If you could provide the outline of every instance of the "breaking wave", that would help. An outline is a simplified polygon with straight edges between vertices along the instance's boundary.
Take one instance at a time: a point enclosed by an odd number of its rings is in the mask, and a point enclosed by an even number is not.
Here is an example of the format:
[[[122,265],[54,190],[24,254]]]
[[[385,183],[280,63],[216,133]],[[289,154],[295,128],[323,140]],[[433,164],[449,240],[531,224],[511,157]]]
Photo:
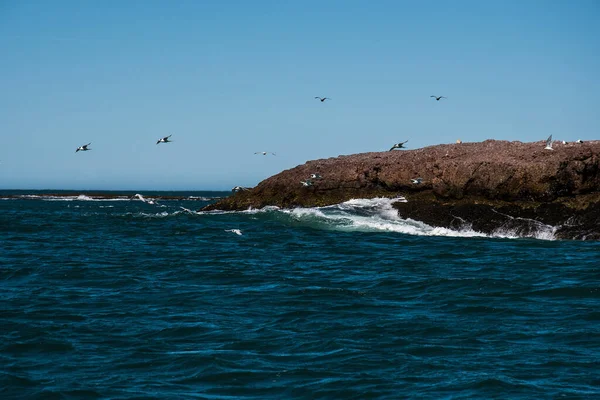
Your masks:
[[[372,199],[353,199],[339,204],[322,207],[283,209],[271,206],[260,209],[250,209],[243,211],[226,211],[194,212],[198,215],[238,214],[261,215],[286,223],[312,228],[352,232],[393,232],[411,235],[429,236],[468,237],[516,238],[529,237],[544,240],[554,240],[555,227],[539,224],[539,228],[526,234],[520,234],[517,230],[500,227],[490,235],[473,230],[468,224],[460,229],[452,229],[432,226],[416,220],[401,218],[393,205],[397,201],[407,201],[402,198],[374,198]]]
[[[292,227],[308,228],[332,231],[349,232],[385,232],[421,236],[505,238],[509,239],[524,238],[533,238],[543,240],[555,240],[556,227],[546,225],[534,220],[521,221],[522,225],[510,223],[500,226],[490,234],[474,230],[471,225],[465,223],[459,228],[449,228],[432,226],[420,221],[401,217],[392,204],[406,201],[404,197],[388,198],[353,199],[339,204],[321,207],[311,207],[287,209],[271,206],[258,209],[249,209],[242,211],[197,211],[183,206],[191,207],[189,204],[178,202],[162,204],[163,199],[155,197],[146,197],[138,193],[130,197],[119,199],[102,200],[83,195],[74,196],[70,198],[60,197],[62,201],[106,201],[125,200],[144,205],[142,209],[116,209],[112,215],[148,219],[163,219],[193,217],[207,218],[206,222],[210,223],[210,218],[218,218],[215,222],[219,222],[224,218],[257,220],[264,222],[275,222]],[[527,229],[523,229],[523,224],[527,224]]]
[[[353,199],[343,203],[331,206],[312,208],[299,208],[288,210],[281,210],[281,212],[288,215],[293,219],[302,223],[314,224],[327,229],[344,231],[377,232],[381,231],[424,236],[473,237],[483,237],[487,235],[468,229],[455,230],[430,226],[424,223],[410,219],[404,219],[399,216],[397,210],[391,205],[399,199],[379,198],[372,199]]]

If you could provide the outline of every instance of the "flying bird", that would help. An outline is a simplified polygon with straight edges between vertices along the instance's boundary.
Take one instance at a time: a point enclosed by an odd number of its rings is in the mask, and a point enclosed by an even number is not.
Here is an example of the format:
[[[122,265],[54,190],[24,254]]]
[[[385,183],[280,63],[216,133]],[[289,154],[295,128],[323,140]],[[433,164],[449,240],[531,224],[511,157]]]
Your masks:
[[[391,149],[388,151],[391,151],[395,149],[399,149],[404,148],[404,145],[408,140],[407,141],[399,143],[393,145]]]
[[[225,230],[225,232],[229,232],[234,233],[240,236],[242,235],[242,231],[239,229],[227,229],[229,230]]]
[[[332,99],[330,98],[324,97],[322,98],[318,96],[316,96],[315,99],[319,99],[321,102],[325,102],[324,101],[329,99],[330,100]]]
[[[411,179],[411,182],[414,184],[418,184],[422,183],[423,179],[419,177],[420,178]]]
[[[134,194],[136,195],[132,196],[132,199],[137,199],[145,203],[153,205],[157,205],[159,204],[155,201],[151,199],[147,199],[143,196],[140,194]]]
[[[91,142],[87,144],[79,147],[76,150],[76,152],[81,151],[88,151],[92,149],[88,148],[88,147],[91,143]]]
[[[546,141],[546,145],[545,149],[548,150],[553,150],[552,145],[552,135],[550,135]]]
[[[322,176],[319,174],[312,173],[311,175],[310,173],[310,178],[313,179],[322,179]]]
[[[163,143],[165,143],[172,142],[168,139],[173,135],[168,135],[170,136],[164,137],[162,138],[157,141],[156,144]]]
[[[305,180],[307,181],[301,181],[299,182],[303,185],[301,186],[309,187],[307,186],[311,186],[314,184],[309,180]]]
[[[276,156],[276,154],[272,152],[267,152],[263,151],[261,152],[257,152],[253,153],[256,155],[257,154],[263,154],[261,155],[266,156],[268,154],[273,154],[271,155]]]
[[[436,101],[439,101],[441,99],[447,99],[447,97],[443,96],[438,96],[432,95],[429,97],[435,98]]]

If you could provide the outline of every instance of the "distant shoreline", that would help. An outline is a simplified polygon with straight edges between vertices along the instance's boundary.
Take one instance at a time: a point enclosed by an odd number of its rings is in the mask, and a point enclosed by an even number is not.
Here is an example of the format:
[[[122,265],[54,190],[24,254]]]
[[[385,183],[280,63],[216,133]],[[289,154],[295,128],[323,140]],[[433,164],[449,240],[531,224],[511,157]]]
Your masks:
[[[9,199],[42,200],[52,198],[76,198],[82,196],[96,200],[122,200],[127,199],[136,200],[135,194],[139,193],[156,200],[176,200],[199,201],[206,201],[206,196],[194,196],[189,194],[200,193],[206,194],[209,193],[221,194],[223,195],[213,197],[220,200],[227,191],[210,191],[206,190],[200,191],[159,191],[155,190],[141,191],[129,190],[125,191],[109,190],[105,191],[97,190],[85,191],[87,190],[62,190],[58,191],[54,190],[26,190],[19,189],[15,190],[0,190],[0,199]],[[182,195],[166,194],[164,195],[159,193],[182,193]]]

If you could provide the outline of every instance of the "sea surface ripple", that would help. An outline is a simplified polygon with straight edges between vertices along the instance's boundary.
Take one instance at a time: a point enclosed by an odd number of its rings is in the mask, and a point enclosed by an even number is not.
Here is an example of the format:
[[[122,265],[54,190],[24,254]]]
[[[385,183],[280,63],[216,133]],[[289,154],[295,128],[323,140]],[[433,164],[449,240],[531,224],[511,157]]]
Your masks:
[[[176,198],[151,203],[127,196],[96,200],[88,196],[52,197],[43,193],[0,192],[0,399],[330,399],[465,398],[600,398],[600,243],[499,237],[432,229],[391,215],[385,203],[349,203],[333,209],[265,210],[231,213],[197,213],[198,209],[226,193],[205,192],[175,193]],[[144,200],[161,194],[144,193]]]

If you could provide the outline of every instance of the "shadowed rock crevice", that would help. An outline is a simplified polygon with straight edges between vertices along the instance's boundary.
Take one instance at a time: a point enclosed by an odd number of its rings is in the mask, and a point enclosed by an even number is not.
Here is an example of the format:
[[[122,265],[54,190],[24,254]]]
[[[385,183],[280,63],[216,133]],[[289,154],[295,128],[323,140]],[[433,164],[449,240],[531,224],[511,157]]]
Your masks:
[[[489,140],[484,142],[440,145],[414,150],[368,153],[311,161],[268,178],[250,190],[241,191],[204,209],[240,210],[273,206],[285,208],[323,206],[339,203],[354,198],[393,197],[404,196],[409,202],[395,204],[401,217],[422,221],[430,225],[457,229],[468,226],[477,231],[491,233],[502,229],[529,237],[536,229],[551,230],[554,237],[563,238],[600,240],[600,141],[562,145],[556,142],[553,151],[544,150],[544,142],[528,143]],[[313,173],[321,174],[323,179],[313,180],[313,186],[303,187],[300,183]],[[411,184],[411,178],[423,177],[422,184]]]

